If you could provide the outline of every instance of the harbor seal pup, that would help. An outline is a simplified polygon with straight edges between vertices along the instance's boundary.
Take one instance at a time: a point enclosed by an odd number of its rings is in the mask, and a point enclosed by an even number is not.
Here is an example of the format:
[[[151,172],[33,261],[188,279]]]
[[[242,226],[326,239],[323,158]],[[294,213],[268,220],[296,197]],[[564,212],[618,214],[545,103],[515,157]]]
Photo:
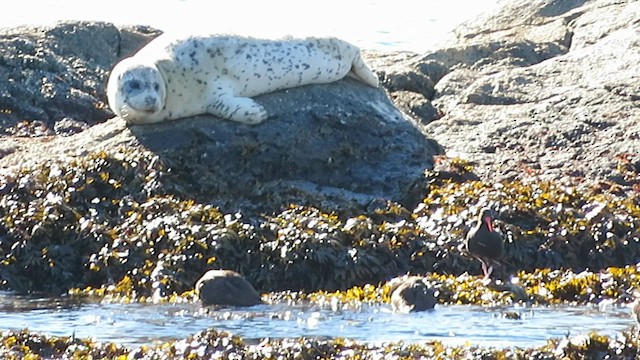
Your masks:
[[[108,80],[107,91],[108,102],[114,113],[130,124],[147,124],[207,113],[246,124],[258,124],[267,118],[267,110],[250,97],[275,91],[304,85],[330,83],[351,76],[372,87],[378,87],[378,78],[364,62],[358,47],[337,38],[315,38],[271,40],[229,35],[192,36],[172,39],[165,33],[153,40],[134,55],[119,62],[113,69]]]

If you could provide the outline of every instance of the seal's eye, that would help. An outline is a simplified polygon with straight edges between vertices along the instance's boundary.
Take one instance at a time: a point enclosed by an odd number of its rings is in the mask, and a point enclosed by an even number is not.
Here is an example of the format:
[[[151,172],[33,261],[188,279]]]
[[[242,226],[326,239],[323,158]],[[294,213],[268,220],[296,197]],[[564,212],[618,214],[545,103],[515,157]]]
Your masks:
[[[132,80],[128,82],[127,83],[127,87],[132,90],[140,90],[142,86],[141,82],[136,80]]]
[[[154,83],[154,89],[156,92],[159,91],[160,85],[159,87],[159,83],[155,82],[157,83]]]

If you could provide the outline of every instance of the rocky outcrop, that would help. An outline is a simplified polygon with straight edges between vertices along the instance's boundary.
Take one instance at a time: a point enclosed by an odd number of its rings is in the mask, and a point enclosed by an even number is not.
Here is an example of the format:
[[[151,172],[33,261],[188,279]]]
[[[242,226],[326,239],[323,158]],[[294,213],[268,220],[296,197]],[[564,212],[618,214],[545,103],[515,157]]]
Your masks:
[[[483,17],[459,27],[444,48],[434,52],[420,55],[406,53],[377,58],[379,68],[384,69],[392,97],[400,108],[424,124],[423,132],[443,145],[449,157],[459,157],[475,164],[475,172],[484,180],[494,181],[518,179],[557,180],[570,185],[603,187],[621,191],[637,191],[640,183],[640,106],[639,68],[640,52],[640,2],[630,1],[591,0],[559,1],[514,1],[506,2],[499,12]],[[417,79],[426,75],[434,82],[433,89],[424,81],[420,92],[410,84],[399,84],[398,79]],[[423,113],[415,110],[417,104],[423,108],[430,105],[438,111]]]
[[[23,136],[74,133],[112,117],[112,113],[105,102],[104,87],[111,67],[120,57],[131,53],[157,35],[159,31],[144,27],[116,28],[113,24],[101,23],[72,22],[63,23],[51,28],[21,28],[0,30],[0,131]]]
[[[640,253],[638,199],[640,161],[638,157],[638,3],[597,1],[510,1],[502,11],[461,28],[448,47],[428,54],[397,53],[367,54],[367,60],[381,77],[385,89],[374,89],[349,79],[331,84],[304,87],[257,97],[272,116],[263,124],[248,126],[205,116],[146,126],[129,126],[107,113],[102,85],[111,64],[154,36],[155,31],[119,29],[107,24],[70,23],[47,29],[20,29],[3,31],[6,50],[0,61],[3,130],[0,148],[0,250],[5,260],[0,267],[1,287],[23,292],[40,291],[59,294],[76,287],[160,297],[191,290],[198,277],[210,268],[234,269],[262,290],[333,290],[380,282],[403,273],[478,274],[477,267],[462,246],[474,208],[489,206],[499,211],[495,224],[506,234],[504,261],[494,272],[495,279],[506,279],[522,271],[569,269],[579,272],[636,264]],[[552,179],[589,188],[586,192],[544,181],[497,181],[513,179]],[[591,293],[570,290],[561,296],[595,299]],[[434,172],[432,156],[442,153],[441,143],[450,157],[438,155]],[[438,287],[440,300],[455,295]],[[464,289],[462,297],[480,299]],[[64,108],[64,103],[80,104],[78,108]],[[617,192],[603,194],[603,185]],[[52,86],[37,82],[48,78]]]
[[[41,160],[44,152],[48,159],[72,157],[102,150],[110,152],[122,147],[153,151],[183,180],[182,193],[201,194],[196,200],[213,203],[229,211],[252,209],[268,210],[292,203],[311,204],[335,209],[365,206],[379,199],[413,203],[421,200],[415,193],[424,177],[424,170],[433,167],[433,155],[441,153],[440,147],[421,133],[416,125],[405,117],[393,104],[383,89],[374,89],[349,78],[333,84],[307,86],[260,96],[256,99],[269,111],[270,119],[256,126],[247,126],[206,115],[149,126],[126,126],[120,119],[104,120],[112,116],[105,103],[104,88],[109,69],[119,58],[127,56],[158,33],[147,28],[121,29],[102,23],[64,23],[50,29],[20,29],[4,33],[5,66],[0,68],[10,80],[2,83],[9,95],[4,98],[6,111],[2,114],[5,130],[22,135],[51,135],[38,138],[6,137],[0,148],[4,168]],[[409,81],[417,90],[430,79],[417,80],[411,75]],[[54,130],[63,128],[72,136],[54,136]],[[25,58],[38,63],[35,67],[25,67]],[[51,87],[27,81],[50,81]],[[19,76],[25,79],[20,85],[14,78]],[[14,94],[19,89],[30,94]],[[19,53],[16,58],[8,52]]]
[[[402,53],[366,53],[367,60],[377,72],[396,106],[419,125],[422,132],[442,145],[449,157],[459,157],[475,164],[474,171],[482,179],[494,181],[530,178],[541,180],[560,180],[566,184],[600,186],[625,191],[640,187],[640,128],[638,104],[640,97],[638,61],[640,57],[640,3],[607,0],[535,1],[514,0],[505,3],[501,10],[459,27],[444,49],[424,54]],[[90,23],[66,23],[53,28],[2,30],[0,37],[0,124],[7,133],[22,135],[75,133],[112,116],[105,102],[103,87],[110,66],[119,58],[132,52],[159,33],[147,28],[119,29],[110,24]],[[333,100],[320,90],[305,89],[303,94],[293,91],[282,98],[264,97],[277,114],[271,125],[291,110],[285,106],[277,107],[295,97],[300,109],[312,110],[303,122],[333,114],[341,117],[364,112],[344,102],[338,108],[342,114],[317,105]],[[323,157],[310,157],[308,164],[336,161],[336,154],[352,152],[343,147],[320,149]],[[425,146],[437,152],[433,142],[422,139],[414,130],[408,130],[418,143],[400,150],[408,154]],[[399,135],[352,154],[373,154],[391,141],[401,140]],[[0,154],[5,155],[24,147],[12,138],[0,146]],[[335,179],[321,185],[341,189],[351,180]],[[138,136],[154,147],[151,130],[136,130]],[[331,91],[350,91],[355,84],[343,82]],[[297,137],[298,144],[322,138],[308,134]],[[309,190],[315,186],[304,186],[292,175],[286,179]],[[347,167],[349,172],[362,174],[362,167]],[[307,102],[307,95],[320,99],[321,103]],[[190,142],[177,136],[174,143],[186,144]],[[364,135],[358,140],[344,139],[349,142],[368,141]],[[376,128],[375,122],[356,126]],[[291,174],[307,172],[297,167]],[[352,163],[347,159],[335,168]],[[399,194],[396,190],[376,194]],[[315,148],[303,148],[312,155]],[[400,176],[388,178],[388,185]],[[215,134],[231,135],[218,129]],[[429,165],[427,161],[411,168]],[[389,170],[368,165],[370,169]],[[263,135],[249,131],[256,138]],[[290,157],[282,151],[279,156]]]
[[[258,125],[248,126],[206,115],[149,126],[127,126],[121,119],[115,118],[68,137],[21,139],[9,138],[3,145],[10,153],[1,160],[7,166],[22,165],[29,161],[39,161],[43,153],[51,154],[48,159],[71,157],[103,150],[110,152],[124,146],[154,151],[175,172],[180,173],[183,179],[182,192],[207,195],[200,201],[210,201],[230,211],[242,209],[279,207],[293,202],[326,206],[335,209],[342,207],[363,206],[377,199],[416,202],[420,198],[411,198],[414,187],[423,178],[424,170],[433,166],[433,155],[441,151],[436,143],[428,139],[394,107],[383,90],[368,87],[354,80],[349,79],[334,84],[309,86],[257,97],[273,117]]]

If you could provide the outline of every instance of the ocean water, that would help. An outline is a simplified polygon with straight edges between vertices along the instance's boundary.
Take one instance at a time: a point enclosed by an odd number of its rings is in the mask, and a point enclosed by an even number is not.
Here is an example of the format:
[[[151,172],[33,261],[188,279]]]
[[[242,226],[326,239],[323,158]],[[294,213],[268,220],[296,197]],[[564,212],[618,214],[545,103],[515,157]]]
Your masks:
[[[499,5],[497,0],[330,0],[314,2],[287,0],[254,1],[248,0],[212,1],[208,0],[115,0],[99,3],[83,0],[21,0],[16,2],[0,17],[0,27],[13,27],[21,25],[49,25],[62,20],[84,20],[113,22],[118,25],[147,25],[166,31],[231,33],[261,37],[298,36],[337,36],[353,43],[364,49],[387,50],[405,50],[422,53],[438,47],[457,25],[485,13],[493,12]]]
[[[209,328],[231,332],[252,344],[266,337],[275,339],[282,338],[311,337],[325,339],[341,337],[369,343],[399,342],[420,344],[432,340],[438,340],[450,345],[471,345],[502,348],[543,346],[548,339],[585,336],[593,331],[614,337],[636,325],[626,306],[597,307],[593,306],[523,307],[488,307],[461,305],[438,305],[431,311],[407,314],[394,314],[387,304],[363,307],[357,310],[336,310],[322,309],[311,306],[291,306],[286,304],[260,305],[247,308],[225,308],[205,310],[197,303],[175,304],[108,304],[71,302],[62,299],[28,298],[0,292],[0,331],[28,329],[50,335],[67,336],[74,334],[78,337],[118,343],[131,348],[181,339]]]
[[[27,299],[7,293],[0,293],[0,331],[27,328],[52,335],[65,336],[91,337],[99,341],[112,341],[133,347],[181,338],[211,327],[232,332],[247,339],[311,336],[325,338],[340,336],[368,342],[399,341],[418,343],[429,340],[440,340],[446,343],[506,347],[518,346],[523,347],[543,345],[547,339],[586,334],[593,330],[612,336],[635,325],[627,308],[619,307],[601,309],[590,307],[509,308],[489,308],[473,306],[437,306],[434,311],[405,315],[393,314],[387,306],[366,307],[357,311],[332,311],[310,307],[291,307],[284,305],[262,305],[243,310],[231,309],[203,312],[197,304],[174,305],[69,303],[55,299]],[[437,48],[457,25],[498,8],[498,0],[325,0],[314,5],[301,1],[279,0],[264,1],[232,0],[227,2],[198,0],[113,0],[97,4],[84,0],[20,0],[0,17],[0,27],[12,27],[22,25],[49,25],[62,20],[87,20],[112,22],[118,25],[137,24],[152,26],[170,32],[210,32],[233,33],[255,36],[338,36],[366,49],[424,52]],[[516,313],[517,320],[506,315]]]

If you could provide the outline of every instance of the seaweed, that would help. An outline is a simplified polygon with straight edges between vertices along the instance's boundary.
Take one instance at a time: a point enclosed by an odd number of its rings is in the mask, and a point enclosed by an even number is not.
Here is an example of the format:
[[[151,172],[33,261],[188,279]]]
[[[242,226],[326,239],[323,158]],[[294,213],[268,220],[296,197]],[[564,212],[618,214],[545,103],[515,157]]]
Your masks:
[[[248,343],[241,338],[230,333],[211,328],[179,340],[166,342],[158,345],[130,349],[111,343],[99,343],[88,340],[71,337],[49,337],[25,330],[0,333],[0,356],[7,359],[19,359],[64,358],[75,359],[98,358],[158,359],[171,358],[196,359],[222,358],[229,359],[378,359],[382,358],[403,359],[427,358],[432,359],[571,359],[635,359],[638,353],[638,335],[627,331],[616,339],[594,333],[580,338],[550,339],[546,345],[530,349],[512,348],[486,348],[469,345],[451,346],[438,341],[430,341],[419,344],[407,344],[400,342],[366,343],[340,338],[330,340],[313,338],[272,339],[266,338],[256,343]]]
[[[257,215],[222,212],[211,204],[196,201],[198,194],[181,190],[180,178],[153,153],[122,148],[68,160],[49,160],[40,164],[27,164],[19,171],[1,176],[0,203],[0,288],[23,292],[64,293],[72,289],[76,293],[162,301],[191,291],[196,280],[209,268],[228,269],[241,273],[260,291],[332,292],[381,283],[399,275],[414,274],[441,277],[441,284],[455,278],[455,283],[472,282],[480,272],[479,262],[464,251],[463,240],[481,206],[496,210],[496,226],[506,239],[505,254],[494,271],[496,283],[509,284],[515,276],[520,282],[532,282],[524,288],[535,288],[534,279],[557,274],[568,274],[563,283],[548,277],[544,288],[556,298],[588,302],[590,297],[619,295],[627,292],[616,286],[585,290],[583,283],[599,283],[602,279],[580,275],[616,267],[628,272],[640,257],[640,201],[638,196],[621,196],[601,191],[589,192],[550,182],[509,182],[491,184],[466,176],[472,165],[456,159],[440,159],[440,165],[447,164],[448,171],[426,171],[423,201],[412,210],[392,201],[381,201],[357,214],[329,212],[309,205],[290,204],[279,211]],[[442,290],[458,297],[454,302],[481,301],[478,295],[452,285]],[[533,290],[534,299],[544,297]]]

